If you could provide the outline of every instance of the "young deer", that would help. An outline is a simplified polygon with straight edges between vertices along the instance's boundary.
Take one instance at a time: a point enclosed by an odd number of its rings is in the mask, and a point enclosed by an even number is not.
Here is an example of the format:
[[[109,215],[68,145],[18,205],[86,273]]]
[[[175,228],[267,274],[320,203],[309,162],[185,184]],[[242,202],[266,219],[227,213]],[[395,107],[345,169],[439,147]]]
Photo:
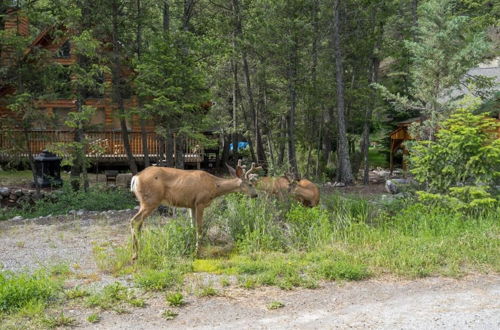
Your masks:
[[[193,224],[196,228],[196,251],[198,251],[199,241],[202,234],[203,214],[205,208],[209,206],[214,198],[234,192],[240,192],[254,197],[258,197],[252,181],[254,177],[249,174],[259,169],[253,164],[249,171],[245,171],[239,160],[237,167],[230,173],[236,178],[230,179],[220,178],[200,170],[185,170],[163,167],[148,167],[132,178],[131,189],[135,194],[140,203],[140,210],[131,220],[131,228],[133,243],[133,260],[137,259],[138,253],[138,243],[137,236],[141,230],[144,219],[149,216],[160,204],[174,207],[189,208],[191,212]]]
[[[319,204],[320,192],[317,186],[307,179],[295,180],[291,175],[285,174],[284,176],[278,177],[260,177],[256,183],[257,190],[264,191],[269,194],[281,197],[290,194],[297,200],[305,206],[308,207],[314,207]]]

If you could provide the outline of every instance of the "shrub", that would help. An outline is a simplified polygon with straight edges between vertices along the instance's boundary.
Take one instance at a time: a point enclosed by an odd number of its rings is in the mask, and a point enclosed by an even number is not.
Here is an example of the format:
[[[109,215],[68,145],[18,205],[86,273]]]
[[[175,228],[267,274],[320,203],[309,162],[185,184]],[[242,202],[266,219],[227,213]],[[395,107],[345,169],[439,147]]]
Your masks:
[[[474,185],[481,184],[487,186],[491,185],[500,178],[500,140],[496,136],[497,122],[492,118],[487,118],[484,114],[476,115],[472,112],[478,107],[478,101],[467,99],[463,107],[456,110],[449,119],[444,121],[436,134],[435,141],[417,141],[411,149],[410,160],[411,170],[417,181],[426,185],[428,190],[433,193],[439,192],[448,193],[450,188],[465,185]]]

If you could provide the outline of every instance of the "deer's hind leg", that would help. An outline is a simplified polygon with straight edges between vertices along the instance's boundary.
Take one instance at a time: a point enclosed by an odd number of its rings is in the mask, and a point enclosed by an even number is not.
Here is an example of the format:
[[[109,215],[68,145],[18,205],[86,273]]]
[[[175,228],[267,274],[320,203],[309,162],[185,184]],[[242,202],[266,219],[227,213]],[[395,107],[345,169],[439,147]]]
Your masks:
[[[133,251],[132,260],[136,260],[138,256],[138,236],[141,232],[143,223],[145,218],[149,216],[156,207],[147,206],[147,207],[141,205],[139,212],[130,220],[132,239],[133,247]]]

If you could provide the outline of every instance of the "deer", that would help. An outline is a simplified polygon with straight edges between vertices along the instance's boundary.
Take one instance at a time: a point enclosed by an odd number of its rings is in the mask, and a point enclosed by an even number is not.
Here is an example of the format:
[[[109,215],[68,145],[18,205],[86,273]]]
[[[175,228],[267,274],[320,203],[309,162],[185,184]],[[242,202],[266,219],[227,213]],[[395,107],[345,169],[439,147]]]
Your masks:
[[[196,227],[196,254],[199,250],[199,242],[202,236],[203,214],[205,210],[215,198],[231,193],[240,192],[254,198],[258,196],[254,186],[256,174],[250,175],[261,168],[253,164],[247,172],[239,159],[236,169],[231,168],[230,172],[233,178],[228,179],[218,177],[201,170],[187,170],[165,167],[150,166],[132,177],[130,189],[135,195],[140,204],[139,212],[130,220],[133,248],[132,261],[138,258],[138,238],[144,221],[158,206],[163,205],[190,209],[193,227]]]
[[[290,184],[290,191],[293,197],[305,206],[308,207],[314,207],[319,205],[320,197],[320,193],[319,189],[316,184],[306,179],[302,179],[298,181],[292,181]]]
[[[289,174],[278,177],[263,177],[259,178],[256,184],[257,190],[263,191],[269,194],[277,196],[281,198],[289,194],[295,199],[305,206],[308,207],[314,207],[319,204],[320,196],[319,188],[312,182],[306,179],[297,180]]]

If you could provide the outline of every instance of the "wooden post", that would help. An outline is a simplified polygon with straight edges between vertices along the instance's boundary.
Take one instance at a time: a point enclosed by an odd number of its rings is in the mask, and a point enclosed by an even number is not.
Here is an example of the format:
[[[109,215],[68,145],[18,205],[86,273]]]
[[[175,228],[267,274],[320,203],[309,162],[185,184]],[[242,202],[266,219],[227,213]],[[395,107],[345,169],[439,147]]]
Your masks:
[[[392,176],[393,168],[393,160],[394,144],[394,139],[391,138],[391,142],[390,155],[390,173]]]

